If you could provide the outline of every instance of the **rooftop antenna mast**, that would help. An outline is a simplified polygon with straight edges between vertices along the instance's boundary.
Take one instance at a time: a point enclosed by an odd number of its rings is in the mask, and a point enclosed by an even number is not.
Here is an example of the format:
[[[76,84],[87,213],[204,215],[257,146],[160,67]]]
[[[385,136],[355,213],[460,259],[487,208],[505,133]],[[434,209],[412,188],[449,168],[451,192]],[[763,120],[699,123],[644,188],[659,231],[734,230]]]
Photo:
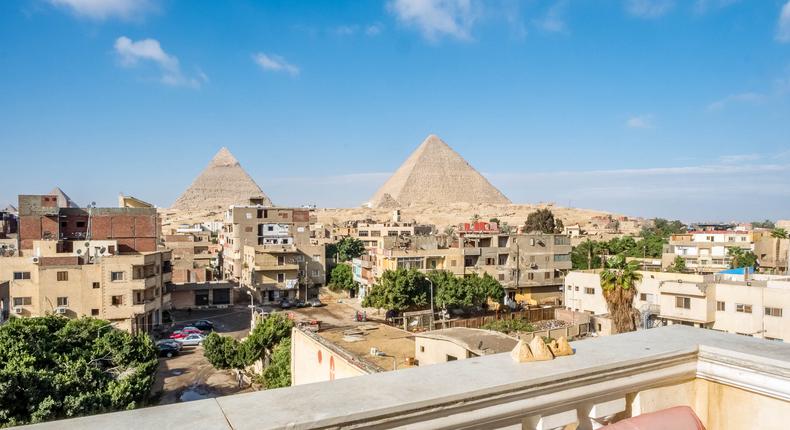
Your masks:
[[[88,220],[87,225],[86,240],[90,241],[92,237],[91,238],[92,222],[92,209],[96,207],[96,203],[97,202],[93,201],[88,205]]]

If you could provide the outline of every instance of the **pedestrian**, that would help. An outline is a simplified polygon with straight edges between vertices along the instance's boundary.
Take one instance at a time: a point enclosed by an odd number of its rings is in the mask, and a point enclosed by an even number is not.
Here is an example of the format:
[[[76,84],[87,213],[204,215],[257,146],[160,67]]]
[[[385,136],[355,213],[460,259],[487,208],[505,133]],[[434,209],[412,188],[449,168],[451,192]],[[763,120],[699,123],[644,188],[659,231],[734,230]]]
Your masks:
[[[243,376],[242,371],[237,369],[238,388],[241,389],[243,384]]]

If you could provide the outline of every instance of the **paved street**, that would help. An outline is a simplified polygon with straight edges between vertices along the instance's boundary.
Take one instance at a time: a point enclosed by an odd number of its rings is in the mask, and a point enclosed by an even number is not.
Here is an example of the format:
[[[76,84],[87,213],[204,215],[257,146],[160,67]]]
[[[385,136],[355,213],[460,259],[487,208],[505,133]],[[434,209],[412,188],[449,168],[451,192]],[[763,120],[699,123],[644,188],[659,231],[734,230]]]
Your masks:
[[[156,381],[154,387],[153,392],[163,391],[159,404],[166,404],[221,396],[249,391],[249,388],[239,389],[236,379],[231,371],[223,371],[215,369],[206,359],[203,354],[203,347],[184,347],[180,355],[172,358],[160,358]],[[238,307],[233,309],[193,311],[189,313],[185,311],[177,311],[173,313],[175,327],[183,326],[200,319],[208,319],[214,322],[216,331],[224,335],[230,335],[238,339],[247,335],[249,331],[250,314],[247,308]]]

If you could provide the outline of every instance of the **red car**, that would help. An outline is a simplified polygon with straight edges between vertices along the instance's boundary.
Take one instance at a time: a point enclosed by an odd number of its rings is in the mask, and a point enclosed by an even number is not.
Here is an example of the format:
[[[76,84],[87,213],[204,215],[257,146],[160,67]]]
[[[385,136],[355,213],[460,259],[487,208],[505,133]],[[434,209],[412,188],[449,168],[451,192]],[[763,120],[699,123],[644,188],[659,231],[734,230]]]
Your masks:
[[[181,330],[174,331],[170,336],[170,339],[179,339],[184,338],[191,334],[203,334],[201,333],[203,332],[196,328],[192,327],[188,327]]]

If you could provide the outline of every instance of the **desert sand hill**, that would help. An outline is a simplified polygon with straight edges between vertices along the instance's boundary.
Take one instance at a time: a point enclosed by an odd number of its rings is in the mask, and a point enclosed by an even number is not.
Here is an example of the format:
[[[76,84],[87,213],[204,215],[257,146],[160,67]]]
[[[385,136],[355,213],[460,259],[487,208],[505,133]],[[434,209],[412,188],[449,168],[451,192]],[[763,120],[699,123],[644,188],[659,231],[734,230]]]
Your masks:
[[[534,204],[476,204],[457,203],[446,205],[412,205],[399,208],[401,213],[401,220],[436,225],[440,231],[447,226],[469,221],[475,215],[486,221],[493,217],[514,226],[523,224],[530,213],[541,208],[548,208],[567,225],[577,224],[586,225],[594,216],[607,215],[615,215],[607,212],[594,210],[562,207],[544,203]],[[359,208],[320,208],[315,210],[318,223],[328,225],[368,219],[380,221],[391,221],[394,208],[373,208],[361,207]],[[188,211],[169,209],[159,209],[163,222],[163,231],[182,223],[189,224],[223,220],[224,211],[216,210],[211,211],[201,210]]]

